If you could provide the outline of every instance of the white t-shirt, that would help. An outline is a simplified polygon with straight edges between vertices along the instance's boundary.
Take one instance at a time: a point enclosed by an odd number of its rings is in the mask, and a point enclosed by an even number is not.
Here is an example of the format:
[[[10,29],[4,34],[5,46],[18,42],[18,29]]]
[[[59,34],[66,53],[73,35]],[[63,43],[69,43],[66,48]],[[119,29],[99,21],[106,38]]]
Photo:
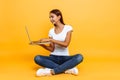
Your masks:
[[[49,33],[49,37],[51,37],[56,40],[62,41],[66,41],[65,40],[67,33],[68,32],[73,30],[71,26],[69,25],[65,25],[62,31],[63,32],[61,32],[57,34],[55,32],[54,28],[50,29]],[[51,54],[61,56],[68,56],[69,54],[68,48],[60,46],[61,45],[55,44],[55,48],[53,52],[51,52]]]

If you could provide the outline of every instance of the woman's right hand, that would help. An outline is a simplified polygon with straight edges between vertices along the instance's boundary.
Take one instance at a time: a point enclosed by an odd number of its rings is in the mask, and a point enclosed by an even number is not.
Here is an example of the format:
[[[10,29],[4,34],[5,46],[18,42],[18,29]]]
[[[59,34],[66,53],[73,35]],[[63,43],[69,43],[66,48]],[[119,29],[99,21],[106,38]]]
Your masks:
[[[33,41],[28,44],[33,45],[46,46],[43,44],[37,44],[41,42],[40,41]]]

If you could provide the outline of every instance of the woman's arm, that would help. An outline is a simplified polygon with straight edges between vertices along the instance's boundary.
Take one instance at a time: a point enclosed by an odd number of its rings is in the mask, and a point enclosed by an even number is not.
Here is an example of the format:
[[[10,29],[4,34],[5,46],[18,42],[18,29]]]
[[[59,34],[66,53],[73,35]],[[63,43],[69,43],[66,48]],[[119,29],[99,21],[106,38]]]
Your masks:
[[[50,42],[52,42],[56,44],[60,45],[64,47],[68,47],[69,44],[71,40],[72,32],[73,31],[69,31],[69,33],[68,31],[65,39],[65,41],[60,41],[52,39],[50,39]]]
[[[50,42],[50,45],[48,46],[44,44],[40,44],[38,45],[49,51],[53,52],[54,51],[54,47],[55,47],[53,42]],[[51,36],[50,39],[52,39]]]
[[[65,41],[61,41],[55,40],[51,38],[47,39],[41,39],[41,42],[51,42],[50,46],[48,46],[41,44],[39,45],[50,51],[53,51],[55,46],[53,45],[56,44],[57,44],[64,47],[68,47],[69,44],[71,40],[72,32],[73,31],[69,31],[69,33],[68,31],[65,39]]]

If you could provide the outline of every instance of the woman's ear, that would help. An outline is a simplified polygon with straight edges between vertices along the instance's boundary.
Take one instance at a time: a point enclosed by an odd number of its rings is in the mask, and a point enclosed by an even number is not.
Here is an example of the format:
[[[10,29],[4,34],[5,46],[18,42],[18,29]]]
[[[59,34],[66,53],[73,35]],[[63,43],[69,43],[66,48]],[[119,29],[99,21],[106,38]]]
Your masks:
[[[58,17],[60,21],[61,17],[61,16],[59,15]]]

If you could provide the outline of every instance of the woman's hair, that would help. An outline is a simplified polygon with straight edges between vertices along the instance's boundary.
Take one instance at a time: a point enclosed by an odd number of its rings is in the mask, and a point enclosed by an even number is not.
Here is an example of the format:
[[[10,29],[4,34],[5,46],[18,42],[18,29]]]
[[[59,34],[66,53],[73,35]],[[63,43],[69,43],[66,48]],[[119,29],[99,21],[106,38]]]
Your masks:
[[[52,13],[58,16],[61,16],[60,21],[61,23],[65,25],[65,23],[64,23],[61,11],[57,9],[54,9],[49,12]]]

